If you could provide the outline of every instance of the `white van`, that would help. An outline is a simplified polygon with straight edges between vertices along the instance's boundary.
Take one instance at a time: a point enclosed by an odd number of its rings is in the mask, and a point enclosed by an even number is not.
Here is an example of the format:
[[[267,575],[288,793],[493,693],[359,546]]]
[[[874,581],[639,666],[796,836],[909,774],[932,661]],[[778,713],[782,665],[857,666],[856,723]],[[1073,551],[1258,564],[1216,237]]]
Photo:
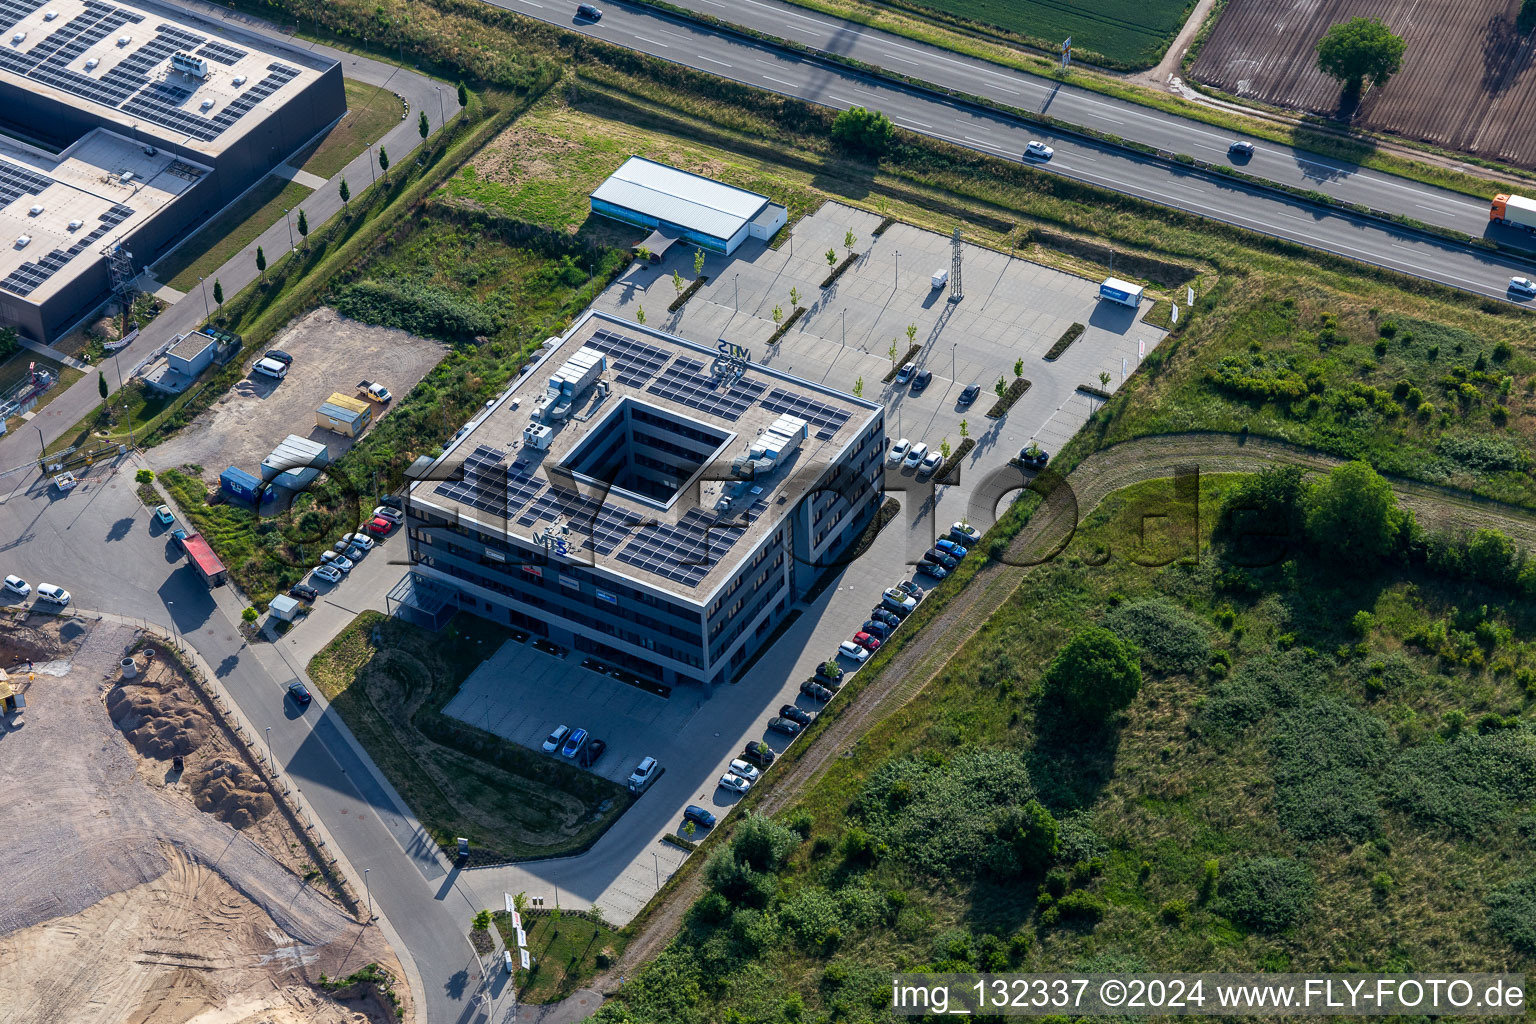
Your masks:
[[[284,379],[289,367],[274,359],[268,358],[262,358],[256,362],[253,368],[253,373],[258,373],[279,380]]]
[[[949,275],[949,268],[943,268],[933,273],[931,279],[931,285],[933,289],[941,289],[945,287],[947,283]]]

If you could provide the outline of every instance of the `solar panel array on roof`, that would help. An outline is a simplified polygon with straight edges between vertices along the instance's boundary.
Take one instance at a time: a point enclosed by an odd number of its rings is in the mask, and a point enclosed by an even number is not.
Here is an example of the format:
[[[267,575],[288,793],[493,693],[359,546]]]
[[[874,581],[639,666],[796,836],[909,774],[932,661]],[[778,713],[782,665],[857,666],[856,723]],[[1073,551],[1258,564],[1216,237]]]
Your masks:
[[[816,436],[818,440],[827,440],[833,437],[837,431],[850,417],[849,412],[783,389],[775,387],[761,402],[763,408],[769,411],[798,416],[808,421],[817,428]]]
[[[765,390],[764,383],[741,376],[725,383],[719,378],[704,372],[704,363],[694,359],[679,357],[647,391],[704,413],[735,421]]]
[[[38,195],[52,183],[51,178],[37,171],[0,159],[0,208],[8,205],[24,194]]]
[[[209,41],[196,51],[196,55],[227,65],[232,66],[248,55],[247,51],[215,41]]]
[[[617,556],[620,560],[652,573],[694,588],[730,550],[742,535],[742,527],[722,525],[701,509],[692,508],[676,524],[650,523],[641,528],[638,535]]]
[[[481,444],[464,461],[464,479],[439,483],[436,493],[504,520],[519,510],[544,487],[544,482],[534,476],[523,462],[504,468],[500,465],[506,454]]]
[[[595,554],[606,556],[628,537],[641,521],[640,515],[620,506],[614,506],[567,488],[555,486],[538,498],[518,520],[518,526],[531,527],[541,521],[553,523],[562,517],[575,535],[589,537]]]
[[[583,344],[602,352],[608,356],[610,367],[614,370],[617,382],[624,385],[638,387],[644,385],[666,362],[670,356],[662,349],[613,332],[605,328],[597,331]]]
[[[28,295],[78,255],[94,244],[103,236],[134,213],[133,209],[121,204],[116,204],[103,215],[96,228],[78,239],[67,248],[56,248],[37,260],[24,263],[0,281],[0,287],[24,296]]]
[[[190,91],[161,82],[152,83],[122,106],[122,111],[168,127],[204,142],[213,140],[257,104],[300,74],[298,69],[275,62],[267,66],[269,74],[211,117],[185,112],[180,106],[191,95]]]

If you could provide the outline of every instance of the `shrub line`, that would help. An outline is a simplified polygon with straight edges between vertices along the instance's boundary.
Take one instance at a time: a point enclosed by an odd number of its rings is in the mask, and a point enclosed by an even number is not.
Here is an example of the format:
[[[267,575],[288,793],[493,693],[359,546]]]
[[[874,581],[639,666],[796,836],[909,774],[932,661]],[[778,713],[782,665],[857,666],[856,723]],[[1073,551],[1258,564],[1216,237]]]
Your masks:
[[[900,361],[893,366],[892,370],[887,373],[882,379],[882,383],[890,383],[895,377],[901,366],[913,360],[921,348],[921,344],[912,344]]]
[[[1070,345],[1082,335],[1086,327],[1080,323],[1073,323],[1052,346],[1044,356],[1046,361],[1053,361],[1065,352]]]
[[[801,316],[806,313],[806,308],[802,306],[797,306],[783,324],[779,326],[769,338],[767,343],[771,345],[777,343],[790,329]]]
[[[1030,380],[1020,377],[1016,377],[1003,394],[985,414],[987,418],[998,419],[1005,415],[1011,406],[1028,391],[1032,384]]]
[[[821,283],[821,288],[825,289],[829,287],[859,258],[859,254],[851,253],[835,267]]]
[[[669,304],[667,312],[677,312],[699,288],[709,280],[708,275],[700,275]]]

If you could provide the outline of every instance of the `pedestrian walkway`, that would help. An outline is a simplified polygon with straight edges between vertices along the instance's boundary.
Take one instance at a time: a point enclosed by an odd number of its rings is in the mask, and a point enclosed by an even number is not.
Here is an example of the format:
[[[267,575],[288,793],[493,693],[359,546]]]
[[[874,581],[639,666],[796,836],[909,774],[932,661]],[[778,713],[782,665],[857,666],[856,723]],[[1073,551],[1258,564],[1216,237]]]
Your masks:
[[[285,163],[274,169],[272,173],[283,179],[293,181],[310,188],[317,190],[324,187],[327,179]]]
[[[90,365],[75,358],[58,351],[32,339],[18,336],[17,340],[22,347],[73,368],[84,371],[90,369]]]

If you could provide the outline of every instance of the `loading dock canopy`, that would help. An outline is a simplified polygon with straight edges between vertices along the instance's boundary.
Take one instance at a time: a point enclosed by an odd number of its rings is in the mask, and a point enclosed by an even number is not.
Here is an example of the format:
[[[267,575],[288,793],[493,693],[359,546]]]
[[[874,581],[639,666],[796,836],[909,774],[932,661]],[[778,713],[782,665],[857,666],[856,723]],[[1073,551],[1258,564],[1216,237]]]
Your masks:
[[[678,238],[676,234],[660,229],[656,229],[646,239],[635,247],[636,252],[643,248],[649,252],[653,261],[659,261],[669,248],[677,242]]]

